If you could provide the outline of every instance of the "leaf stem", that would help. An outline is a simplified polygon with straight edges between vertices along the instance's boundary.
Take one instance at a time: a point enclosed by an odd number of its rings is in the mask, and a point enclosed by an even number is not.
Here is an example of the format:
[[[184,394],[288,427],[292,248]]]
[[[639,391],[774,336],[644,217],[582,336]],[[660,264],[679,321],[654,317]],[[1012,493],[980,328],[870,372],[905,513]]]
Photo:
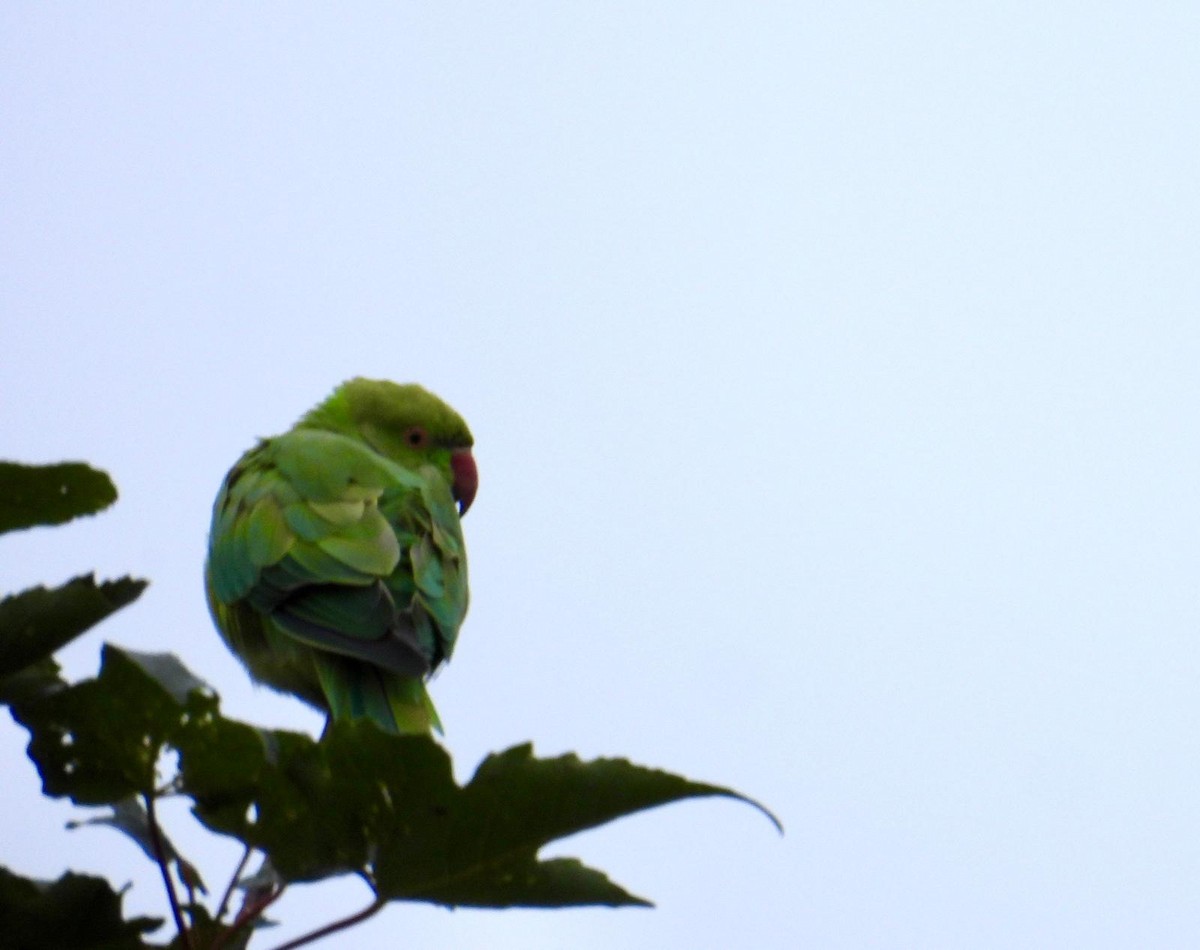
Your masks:
[[[174,885],[171,876],[168,861],[164,852],[163,842],[156,816],[154,794],[144,792],[142,796],[146,808],[151,841],[167,893],[172,913],[183,947],[187,950],[192,950],[190,935],[185,925]]]
[[[235,868],[228,885],[215,912],[214,920],[219,923],[225,915],[231,897],[252,853],[251,845],[246,845],[242,856]]]
[[[279,946],[273,950],[292,950],[305,944],[314,942],[340,930],[348,928],[364,921],[372,916],[385,906],[386,900],[382,898],[378,898],[363,910],[353,915],[325,926]]]

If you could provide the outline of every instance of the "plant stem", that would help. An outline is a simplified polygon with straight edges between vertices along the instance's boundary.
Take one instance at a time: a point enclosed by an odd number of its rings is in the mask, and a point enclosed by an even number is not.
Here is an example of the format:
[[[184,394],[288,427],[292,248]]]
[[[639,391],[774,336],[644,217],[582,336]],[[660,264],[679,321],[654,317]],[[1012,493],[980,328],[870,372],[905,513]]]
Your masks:
[[[142,797],[146,808],[151,841],[167,893],[172,913],[183,947],[187,950],[192,950],[190,935],[185,925],[175,889],[170,873],[168,861],[164,853],[163,843],[155,812],[155,800],[153,794],[143,793]]]
[[[229,902],[243,871],[247,864],[252,852],[251,846],[246,845],[243,854],[234,871],[215,913],[214,920],[219,923],[228,909]]]
[[[386,902],[383,898],[377,898],[373,903],[363,910],[353,915],[325,926],[279,946],[273,950],[290,950],[315,941],[343,929],[356,925],[372,916],[385,906]]]

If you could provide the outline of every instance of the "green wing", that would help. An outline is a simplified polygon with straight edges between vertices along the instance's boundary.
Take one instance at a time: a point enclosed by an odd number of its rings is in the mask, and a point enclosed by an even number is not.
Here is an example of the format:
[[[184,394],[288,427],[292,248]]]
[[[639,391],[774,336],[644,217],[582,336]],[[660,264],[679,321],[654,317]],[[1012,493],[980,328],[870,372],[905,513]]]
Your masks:
[[[352,438],[318,430],[299,429],[259,444],[232,469],[214,506],[208,573],[210,601],[222,635],[258,679],[329,710],[335,718],[367,716],[391,731],[426,731],[438,722],[421,680],[450,655],[467,606],[466,562],[460,524],[449,486],[432,466],[414,472],[386,459]]]

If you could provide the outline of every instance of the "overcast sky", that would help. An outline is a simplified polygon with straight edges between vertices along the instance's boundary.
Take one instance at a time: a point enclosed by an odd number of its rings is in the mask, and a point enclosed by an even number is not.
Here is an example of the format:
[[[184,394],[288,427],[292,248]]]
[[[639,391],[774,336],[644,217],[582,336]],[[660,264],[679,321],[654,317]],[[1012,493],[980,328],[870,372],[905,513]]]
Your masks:
[[[320,719],[297,702],[254,687],[212,630],[199,582],[212,498],[226,469],[255,438],[281,431],[343,379],[357,374],[423,382],[462,412],[475,431],[482,487],[466,521],[474,600],[453,661],[431,686],[461,779],[489,752],[531,739],[540,754],[616,755],[738,788],[772,806],[788,828],[782,840],[754,810],[726,801],[686,803],[625,820],[556,845],[658,903],[658,909],[486,912],[394,905],[352,934],[359,948],[830,948],[1193,947],[1200,943],[1200,623],[1198,534],[1200,15],[1194,2],[788,3],[3,4],[0,16],[0,455],[32,463],[82,458],[110,471],[122,492],[117,507],[94,520],[2,538],[0,591],[96,570],[151,578],[144,598],[62,654],[72,676],[93,674],[101,641],[176,653],[221,693],[226,714],[265,725],[319,731]],[[131,882],[130,910],[168,917],[156,873],[131,844],[105,830],[62,831],[71,807],[43,802],[17,726],[0,720],[0,864],[49,878],[68,866]],[[350,881],[290,891],[270,946],[366,904],[364,888]],[[240,853],[174,807],[166,816],[181,847],[220,888]]]

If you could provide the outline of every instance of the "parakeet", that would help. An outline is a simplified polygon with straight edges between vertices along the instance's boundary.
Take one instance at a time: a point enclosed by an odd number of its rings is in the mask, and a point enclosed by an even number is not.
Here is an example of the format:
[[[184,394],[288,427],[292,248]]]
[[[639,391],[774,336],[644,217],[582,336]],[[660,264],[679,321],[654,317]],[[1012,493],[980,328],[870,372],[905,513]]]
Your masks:
[[[262,440],[242,456],[227,475],[214,503],[205,575],[209,606],[221,636],[255,679],[328,712],[329,720],[364,717],[391,733],[422,734],[442,727],[425,687],[426,678],[450,657],[468,606],[467,564],[460,521],[475,497],[478,481],[471,433],[461,417],[437,397],[417,385],[356,378],[344,383],[285,434]]]

